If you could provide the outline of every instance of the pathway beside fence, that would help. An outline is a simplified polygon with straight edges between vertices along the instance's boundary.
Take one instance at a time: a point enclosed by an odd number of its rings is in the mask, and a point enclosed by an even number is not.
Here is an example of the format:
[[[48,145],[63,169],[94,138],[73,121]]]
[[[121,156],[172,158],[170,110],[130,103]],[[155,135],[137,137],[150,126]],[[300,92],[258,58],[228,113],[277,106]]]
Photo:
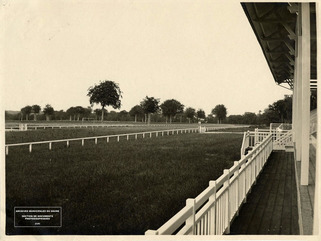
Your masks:
[[[162,226],[156,230],[150,230],[146,231],[145,235],[164,235],[181,234],[204,235],[220,235],[230,232],[230,224],[234,217],[238,215],[239,209],[244,201],[246,202],[248,194],[255,183],[258,176],[262,170],[273,148],[271,133],[262,138],[261,142],[253,143],[252,150],[238,161],[235,161],[233,166],[229,169],[224,170],[224,173],[217,180],[209,182],[209,187],[206,189],[194,199],[192,198],[186,200],[186,206],[181,210]]]
[[[299,235],[297,191],[294,170],[294,164],[293,153],[281,151],[283,152],[273,152],[266,165],[251,193],[248,197],[246,202],[240,210],[239,216],[235,219],[231,226],[231,234],[240,235],[248,234],[267,235]]]

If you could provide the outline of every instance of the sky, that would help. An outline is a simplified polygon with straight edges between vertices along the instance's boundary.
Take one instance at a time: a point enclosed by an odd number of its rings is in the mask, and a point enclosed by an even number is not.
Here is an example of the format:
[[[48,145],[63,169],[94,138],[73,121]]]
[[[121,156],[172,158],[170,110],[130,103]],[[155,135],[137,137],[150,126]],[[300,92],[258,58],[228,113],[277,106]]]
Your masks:
[[[225,104],[229,115],[262,111],[275,101],[292,92],[276,85],[271,74],[258,42],[239,2],[233,1],[149,0],[131,1],[100,0],[88,1],[73,0],[67,1],[60,0],[54,1],[7,1],[4,8],[4,49],[3,74],[4,78],[2,99],[5,110],[18,110],[27,105],[39,104],[42,108],[47,104],[51,104],[55,110],[66,110],[72,106],[89,106],[88,88],[104,80],[111,80],[118,83],[123,93],[121,110],[129,110],[135,105],[140,103],[145,96],[159,98],[161,102],[175,98],[187,107],[202,108],[208,115],[217,104]]]

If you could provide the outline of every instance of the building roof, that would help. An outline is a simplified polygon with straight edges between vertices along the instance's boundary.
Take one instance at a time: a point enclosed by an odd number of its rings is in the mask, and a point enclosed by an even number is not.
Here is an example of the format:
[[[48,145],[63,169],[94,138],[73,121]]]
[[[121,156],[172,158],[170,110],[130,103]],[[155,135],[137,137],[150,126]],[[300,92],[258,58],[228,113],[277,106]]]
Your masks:
[[[297,19],[299,7],[298,3],[242,3],[242,6],[255,34],[261,47],[270,69],[276,83],[281,85],[287,83],[292,89],[293,87],[295,51],[297,39],[296,32]],[[310,14],[311,48],[311,80],[316,80],[316,21],[315,4],[310,2]],[[313,87],[315,81],[311,81]]]

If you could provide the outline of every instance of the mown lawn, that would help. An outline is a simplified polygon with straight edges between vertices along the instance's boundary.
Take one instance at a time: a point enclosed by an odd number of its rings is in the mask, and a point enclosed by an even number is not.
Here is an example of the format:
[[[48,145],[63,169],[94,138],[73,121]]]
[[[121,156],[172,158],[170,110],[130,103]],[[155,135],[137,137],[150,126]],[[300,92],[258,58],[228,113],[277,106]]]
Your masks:
[[[172,125],[174,126],[164,126],[156,127],[150,126],[138,127],[105,127],[83,128],[72,128],[56,129],[34,130],[26,131],[10,132],[6,132],[6,144],[18,143],[38,141],[55,140],[72,138],[85,137],[90,137],[110,135],[118,134],[131,133],[143,132],[148,131],[165,130],[180,129],[197,128],[196,124],[192,126],[187,125],[184,127],[179,127]]]
[[[193,133],[151,138],[109,143],[99,141],[97,145],[89,141],[83,148],[79,142],[67,149],[63,144],[57,144],[53,150],[49,151],[46,147],[40,146],[31,153],[18,147],[6,157],[6,180],[7,234],[36,234],[40,233],[51,234],[143,234],[148,229],[157,229],[183,207],[187,198],[195,197],[208,186],[208,182],[219,177],[225,168],[232,166],[234,161],[239,159],[242,135],[221,134],[207,135]],[[27,228],[13,229],[13,206],[61,206],[63,215],[63,225],[60,229],[46,228],[39,229]]]

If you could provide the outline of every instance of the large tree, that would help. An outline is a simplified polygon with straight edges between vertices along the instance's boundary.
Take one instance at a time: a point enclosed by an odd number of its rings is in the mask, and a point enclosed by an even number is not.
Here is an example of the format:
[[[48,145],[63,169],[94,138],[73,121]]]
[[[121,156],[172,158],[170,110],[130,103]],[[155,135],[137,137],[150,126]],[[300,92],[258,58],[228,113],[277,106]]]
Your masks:
[[[194,119],[196,114],[196,110],[194,108],[188,107],[187,109],[186,107],[185,114],[186,117],[189,121],[189,123]]]
[[[205,111],[201,109],[199,109],[196,113],[198,119],[205,119],[206,118]]]
[[[75,107],[72,107],[68,108],[66,112],[70,117],[70,122],[73,118],[74,121],[76,118],[76,111]]]
[[[118,84],[112,81],[107,80],[105,81],[101,81],[99,84],[89,88],[87,96],[91,97],[90,98],[90,104],[99,104],[102,106],[102,110],[104,110],[106,106],[111,106],[115,109],[120,109],[121,105],[122,92],[121,91]],[[101,119],[103,122],[104,118],[104,111],[102,111],[102,117]]]
[[[183,105],[178,101],[174,99],[170,99],[165,101],[161,104],[162,114],[166,117],[166,121],[167,123],[167,118],[169,118],[171,124],[172,122],[172,117],[179,113],[182,113],[184,109],[184,105]]]
[[[38,120],[37,119],[37,115],[40,113],[41,107],[39,105],[33,105],[32,107],[32,111],[34,115],[34,121]]]
[[[278,114],[280,123],[281,122],[291,122],[292,120],[292,97],[288,96],[284,96],[286,97],[282,100],[279,100],[275,102],[271,105],[269,105],[269,110],[273,111]]]
[[[222,104],[218,104],[220,105],[216,105],[214,109],[212,109],[212,114],[216,116],[217,119],[219,124],[223,122],[221,121],[225,119],[227,114],[227,110],[225,106]]]
[[[23,115],[25,115],[27,121],[28,119],[29,121],[29,116],[32,111],[32,107],[28,105],[24,107],[21,109],[22,116]]]
[[[50,116],[54,114],[54,108],[49,104],[47,104],[43,110],[44,113],[46,117],[47,122],[48,121],[50,120]]]
[[[134,116],[135,120],[136,123],[137,121],[137,117],[143,117],[144,115],[144,111],[140,105],[135,105],[134,108],[133,106],[129,112],[130,116]]]
[[[141,106],[144,111],[144,113],[148,115],[148,125],[150,124],[151,114],[157,112],[159,109],[159,104],[160,100],[153,97],[150,97],[146,96],[141,103]]]

